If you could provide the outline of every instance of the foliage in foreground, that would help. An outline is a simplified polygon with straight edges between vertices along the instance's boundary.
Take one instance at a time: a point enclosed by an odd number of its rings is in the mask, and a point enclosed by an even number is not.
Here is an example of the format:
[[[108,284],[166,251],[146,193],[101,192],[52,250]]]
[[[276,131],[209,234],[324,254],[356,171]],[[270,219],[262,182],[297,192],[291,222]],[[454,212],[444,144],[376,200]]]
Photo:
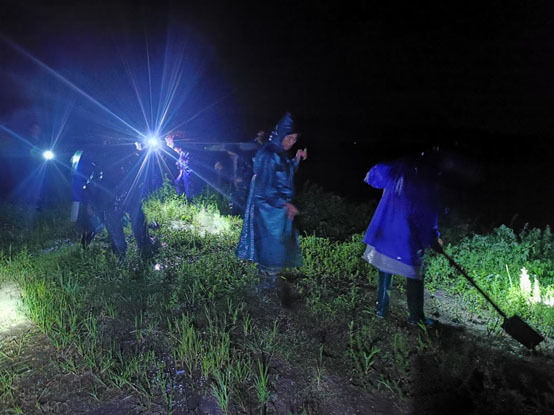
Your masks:
[[[513,230],[505,226],[501,226],[488,235],[475,235],[462,239],[457,245],[448,245],[444,250],[450,255],[466,270],[468,274],[492,299],[507,315],[518,314],[527,319],[548,336],[554,336],[554,237],[548,226],[544,229],[525,229],[517,235]],[[470,307],[474,306],[493,309],[480,294],[470,286],[466,279],[452,268],[445,257],[432,253],[427,259],[427,288],[433,290],[444,289],[457,296]],[[525,289],[525,273],[530,275],[533,288]]]
[[[235,251],[242,220],[221,214],[219,197],[206,195],[189,204],[166,186],[144,205],[149,221],[159,224],[153,231],[159,250],[153,263],[141,261],[132,249],[123,263],[109,253],[105,233],[86,250],[73,243],[59,244],[45,254],[36,248],[46,241],[36,237],[28,248],[19,240],[17,250],[1,248],[0,280],[18,282],[29,315],[60,350],[74,350],[63,354],[62,366],[72,372],[92,371],[107,387],[133,392],[142,398],[145,406],[156,403],[170,410],[184,399],[178,386],[185,378],[198,385],[202,393],[212,395],[224,413],[251,412],[272,413],[277,398],[279,367],[299,370],[296,381],[300,386],[293,413],[319,413],[314,401],[323,399],[328,374],[349,379],[360,390],[379,390],[399,399],[416,396],[421,356],[426,356],[440,367],[455,368],[438,374],[466,379],[472,375],[471,351],[450,355],[441,353],[443,341],[438,333],[410,329],[396,320],[404,321],[405,310],[393,307],[391,321],[376,320],[373,310],[376,271],[361,259],[364,248],[360,233],[340,235],[342,213],[329,213],[330,226],[304,223],[306,233],[301,240],[305,264],[299,271],[284,273],[304,299],[306,307],[286,319],[279,313],[279,308],[248,293],[257,280],[255,267],[236,258]],[[469,237],[446,249],[489,291],[507,312],[516,311],[531,319],[536,327],[552,337],[552,308],[533,304],[515,292],[517,270],[524,265],[546,291],[552,288],[552,236],[549,230],[528,230],[518,236],[503,226],[490,235]],[[480,307],[487,307],[458,277],[454,285],[448,277],[452,271],[440,257],[429,257],[430,288],[446,288]],[[11,373],[2,373],[8,396],[13,401],[15,380]],[[501,271],[507,265],[512,279]],[[57,229],[68,229],[65,221]],[[345,227],[355,229],[351,221]],[[342,211],[338,198],[336,209]]]
[[[0,250],[5,254],[16,253],[25,248],[32,250],[50,247],[65,241],[70,237],[74,236],[72,224],[69,221],[70,207],[69,205],[54,209],[39,212],[32,208],[27,206],[15,205],[0,202],[0,242]]]
[[[333,240],[345,241],[350,240],[352,235],[364,231],[368,224],[372,213],[375,209],[377,204],[374,200],[363,203],[353,203],[337,195],[326,191],[319,186],[315,184],[307,182],[295,198],[295,202],[300,208],[300,214],[296,220],[299,231],[303,234],[315,235]]]

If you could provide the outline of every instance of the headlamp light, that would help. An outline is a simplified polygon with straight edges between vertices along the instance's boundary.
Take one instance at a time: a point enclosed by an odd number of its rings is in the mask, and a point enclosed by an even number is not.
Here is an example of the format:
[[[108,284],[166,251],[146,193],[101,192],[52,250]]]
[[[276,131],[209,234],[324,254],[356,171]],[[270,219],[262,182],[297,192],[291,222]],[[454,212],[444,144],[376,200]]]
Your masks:
[[[148,151],[158,151],[161,147],[161,142],[160,138],[156,135],[148,135],[143,139],[143,143],[142,147],[148,149]]]
[[[42,155],[45,160],[50,160],[54,159],[55,155],[54,154],[51,150],[47,150],[43,152]]]

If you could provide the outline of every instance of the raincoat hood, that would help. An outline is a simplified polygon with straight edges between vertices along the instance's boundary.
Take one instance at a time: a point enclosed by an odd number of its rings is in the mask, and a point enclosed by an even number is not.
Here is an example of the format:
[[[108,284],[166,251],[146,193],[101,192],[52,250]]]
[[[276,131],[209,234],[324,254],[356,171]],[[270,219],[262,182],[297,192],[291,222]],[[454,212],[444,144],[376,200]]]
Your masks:
[[[294,122],[290,113],[288,111],[280,120],[275,127],[270,136],[268,140],[280,146],[282,141],[284,137],[290,134],[295,132],[294,126]]]

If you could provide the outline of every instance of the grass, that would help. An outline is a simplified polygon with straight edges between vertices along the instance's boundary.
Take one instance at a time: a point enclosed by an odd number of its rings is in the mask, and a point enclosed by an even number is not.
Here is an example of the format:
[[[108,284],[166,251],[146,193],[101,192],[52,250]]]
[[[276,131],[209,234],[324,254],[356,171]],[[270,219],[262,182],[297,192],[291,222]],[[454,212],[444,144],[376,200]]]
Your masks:
[[[449,244],[445,249],[466,271],[469,275],[492,299],[508,315],[518,314],[529,320],[536,328],[549,336],[554,336],[554,306],[542,303],[552,297],[552,289],[554,285],[554,238],[548,226],[544,229],[525,229],[518,234],[506,226],[501,226],[490,234],[465,237],[456,245]],[[492,309],[491,305],[469,285],[468,281],[448,265],[446,259],[436,254],[430,254],[427,259],[427,288],[432,290],[443,289],[459,297],[464,301],[480,309]],[[539,293],[540,301],[533,302],[530,294],[521,289],[522,271],[524,267],[535,279],[534,285]]]
[[[415,396],[414,362],[423,354],[444,363],[440,350],[446,340],[424,328],[409,329],[395,321],[404,321],[405,310],[394,305],[389,322],[375,319],[373,309],[376,271],[360,258],[364,249],[361,239],[368,213],[356,226],[351,217],[347,225],[348,235],[340,233],[340,217],[327,212],[328,224],[324,229],[303,220],[304,236],[300,238],[305,262],[301,269],[284,273],[304,299],[302,310],[283,318],[276,303],[263,304],[247,295],[249,288],[257,282],[255,266],[236,259],[235,251],[241,226],[240,218],[225,215],[224,201],[207,194],[190,203],[178,197],[167,185],[144,204],[148,220],[160,226],[151,231],[160,248],[153,263],[143,262],[131,248],[123,263],[109,252],[106,233],[101,235],[84,251],[62,215],[24,220],[28,226],[18,225],[16,211],[5,206],[6,229],[13,229],[0,246],[0,282],[8,281],[19,285],[27,313],[59,351],[75,350],[60,361],[63,371],[77,374],[90,371],[98,381],[89,392],[92,400],[102,399],[97,385],[138,395],[144,405],[159,404],[170,413],[182,397],[174,385],[183,376],[204,395],[212,395],[223,413],[252,412],[271,413],[282,370],[294,372],[298,382],[315,383],[316,390],[297,390],[295,413],[314,413],[313,402],[330,374],[346,379],[363,391],[379,391],[401,401]],[[459,242],[446,248],[508,312],[519,312],[549,337],[553,337],[554,308],[532,303],[515,290],[515,276],[523,265],[539,280],[545,295],[554,285],[551,231],[528,229],[518,235],[504,226],[489,234],[458,238]],[[476,314],[489,308],[460,278],[450,280],[452,271],[439,256],[428,257],[429,288],[444,289],[475,306]],[[14,408],[23,404],[16,399],[13,373],[0,373],[1,396]],[[299,200],[313,200],[318,190],[311,188]],[[333,198],[334,206],[339,206],[340,199]]]

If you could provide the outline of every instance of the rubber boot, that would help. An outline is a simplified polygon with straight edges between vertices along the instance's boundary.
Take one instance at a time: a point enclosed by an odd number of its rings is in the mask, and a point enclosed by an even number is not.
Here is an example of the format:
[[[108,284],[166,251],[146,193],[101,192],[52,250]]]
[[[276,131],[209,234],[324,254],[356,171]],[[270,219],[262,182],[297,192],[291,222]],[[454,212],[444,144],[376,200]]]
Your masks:
[[[406,286],[407,290],[407,302],[409,314],[408,321],[409,324],[415,326],[421,323],[428,327],[434,326],[436,322],[435,320],[425,317],[424,312],[424,285],[422,280],[407,278],[407,282]]]
[[[260,294],[266,295],[270,295],[277,292],[280,268],[267,267],[259,265],[258,267],[258,271],[260,282],[258,285],[257,290]]]
[[[385,318],[388,310],[389,300],[389,292],[391,288],[392,282],[392,274],[380,271],[379,270],[378,283],[377,294],[376,313],[378,317]]]

